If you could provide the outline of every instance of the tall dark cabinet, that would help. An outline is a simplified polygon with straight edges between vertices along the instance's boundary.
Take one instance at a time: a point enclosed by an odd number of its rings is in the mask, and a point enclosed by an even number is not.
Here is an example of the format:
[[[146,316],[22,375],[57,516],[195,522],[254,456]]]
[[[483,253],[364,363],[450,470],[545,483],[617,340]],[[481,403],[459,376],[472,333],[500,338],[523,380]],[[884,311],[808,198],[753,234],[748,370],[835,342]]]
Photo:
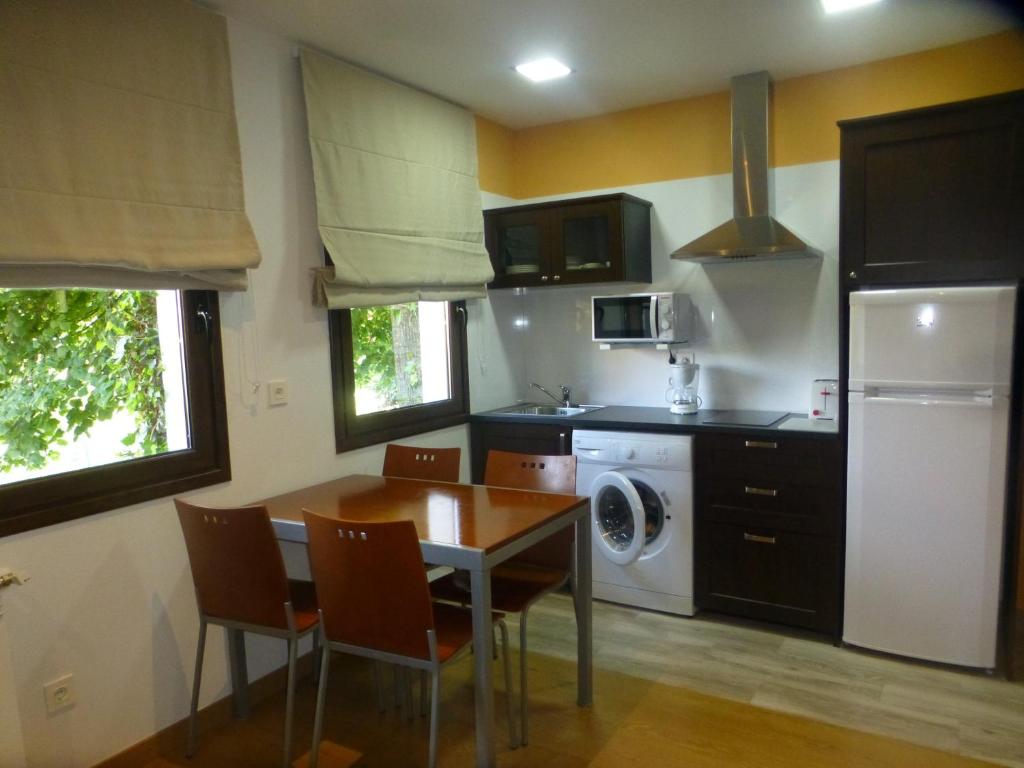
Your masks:
[[[852,291],[864,284],[919,284],[924,282],[989,280],[1020,277],[1024,255],[1024,90],[1002,95],[900,113],[840,122],[841,138],[841,246],[845,283]]]
[[[1024,511],[1021,476],[1024,471],[1024,439],[1021,428],[1022,382],[1024,375],[1024,292],[1019,291],[1024,277],[1024,90],[994,96],[897,113],[840,122],[841,148],[840,296],[840,419],[845,426],[846,382],[848,378],[848,293],[863,288],[903,287],[1000,281],[1016,282],[1018,288],[1007,495],[1008,502],[1001,640],[1001,666],[1010,676],[1024,677],[1024,542],[1020,542]]]

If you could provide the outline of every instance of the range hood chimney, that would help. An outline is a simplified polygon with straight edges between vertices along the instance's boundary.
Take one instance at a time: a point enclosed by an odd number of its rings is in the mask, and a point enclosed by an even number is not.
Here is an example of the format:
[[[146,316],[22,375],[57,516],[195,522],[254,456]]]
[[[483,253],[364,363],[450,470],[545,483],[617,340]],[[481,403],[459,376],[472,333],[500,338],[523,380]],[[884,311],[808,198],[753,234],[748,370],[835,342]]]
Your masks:
[[[771,80],[768,72],[763,71],[732,77],[731,82],[732,160],[734,217],[670,254],[673,259],[710,263],[734,260],[759,260],[816,257],[822,254],[801,240],[769,214],[768,163],[768,131],[770,112]]]

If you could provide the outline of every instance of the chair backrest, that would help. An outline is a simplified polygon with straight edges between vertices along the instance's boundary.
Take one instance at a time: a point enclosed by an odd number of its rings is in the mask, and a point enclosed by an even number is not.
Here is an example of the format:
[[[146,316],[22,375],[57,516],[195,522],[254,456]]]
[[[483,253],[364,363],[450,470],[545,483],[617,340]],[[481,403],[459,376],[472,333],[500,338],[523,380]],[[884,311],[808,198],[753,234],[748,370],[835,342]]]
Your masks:
[[[284,604],[290,599],[287,577],[283,560],[266,508],[261,506],[222,509],[200,507],[175,498],[175,503],[184,536],[200,611],[208,616],[282,629],[288,628]]]
[[[523,454],[490,449],[487,458],[484,477],[484,485],[557,493],[576,494],[576,457],[569,455],[556,455],[552,456]],[[574,538],[574,527],[568,527],[512,558],[512,562],[569,570]]]
[[[387,444],[382,474],[384,476],[458,483],[461,448],[424,448],[394,444]]]
[[[424,659],[430,659],[427,631],[434,627],[429,589],[415,525],[411,520],[384,522],[357,522],[322,516],[302,510],[307,533],[310,564],[323,620],[323,629],[328,640],[376,650]]]

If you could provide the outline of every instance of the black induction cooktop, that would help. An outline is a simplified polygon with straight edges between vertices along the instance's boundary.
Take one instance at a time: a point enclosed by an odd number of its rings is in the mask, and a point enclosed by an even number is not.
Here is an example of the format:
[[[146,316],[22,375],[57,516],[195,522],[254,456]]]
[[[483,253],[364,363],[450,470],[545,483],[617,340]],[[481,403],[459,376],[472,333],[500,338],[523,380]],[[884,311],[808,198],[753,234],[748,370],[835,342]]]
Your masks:
[[[784,412],[780,412],[745,410],[709,410],[700,412],[700,423],[712,425],[726,425],[760,427],[769,427],[790,414]]]

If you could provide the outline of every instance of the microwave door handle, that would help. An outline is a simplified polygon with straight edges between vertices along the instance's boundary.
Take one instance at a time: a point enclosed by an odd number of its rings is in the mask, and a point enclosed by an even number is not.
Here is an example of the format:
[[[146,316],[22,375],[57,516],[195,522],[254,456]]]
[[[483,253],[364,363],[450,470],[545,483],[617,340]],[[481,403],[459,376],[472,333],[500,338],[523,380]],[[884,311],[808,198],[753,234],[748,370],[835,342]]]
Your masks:
[[[650,314],[649,318],[650,328],[650,334],[649,338],[654,339],[658,339],[658,331],[659,327],[658,322],[658,297],[652,294],[650,302]]]

